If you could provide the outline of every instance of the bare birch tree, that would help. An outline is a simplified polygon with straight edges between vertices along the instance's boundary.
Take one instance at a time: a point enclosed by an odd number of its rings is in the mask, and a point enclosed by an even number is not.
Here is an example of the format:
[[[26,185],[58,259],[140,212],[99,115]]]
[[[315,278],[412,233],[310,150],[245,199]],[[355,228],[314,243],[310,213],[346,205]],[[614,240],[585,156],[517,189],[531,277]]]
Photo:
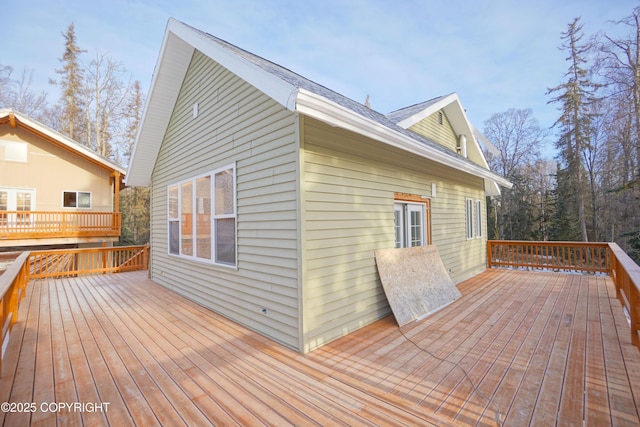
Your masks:
[[[85,124],[88,136],[88,145],[101,155],[107,157],[113,156],[111,141],[115,134],[121,132],[120,123],[124,116],[123,109],[127,93],[126,87],[121,80],[125,70],[122,65],[101,53],[97,53],[95,57],[84,70],[85,78],[83,88],[85,104]]]

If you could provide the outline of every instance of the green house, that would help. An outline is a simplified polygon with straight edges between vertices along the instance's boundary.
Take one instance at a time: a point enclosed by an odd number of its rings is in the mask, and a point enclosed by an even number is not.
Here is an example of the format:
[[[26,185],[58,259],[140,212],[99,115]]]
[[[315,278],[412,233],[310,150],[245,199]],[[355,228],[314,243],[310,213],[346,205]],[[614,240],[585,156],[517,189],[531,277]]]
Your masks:
[[[436,245],[449,275],[456,284],[486,269],[486,237],[485,198],[512,184],[490,171],[477,142],[478,133],[468,121],[458,96],[454,93],[384,115],[282,67],[172,18],[168,23],[126,181],[127,185],[151,187],[151,279],[233,320],[300,352],[307,352],[391,313],[376,268],[374,250],[419,245]]]

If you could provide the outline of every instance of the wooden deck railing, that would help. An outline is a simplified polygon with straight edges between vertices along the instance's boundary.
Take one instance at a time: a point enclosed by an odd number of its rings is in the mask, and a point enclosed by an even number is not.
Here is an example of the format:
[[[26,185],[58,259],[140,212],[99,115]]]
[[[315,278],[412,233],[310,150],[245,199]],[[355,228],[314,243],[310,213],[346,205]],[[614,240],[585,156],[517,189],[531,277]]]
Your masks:
[[[596,272],[609,273],[610,269],[609,252],[609,243],[575,242],[551,242],[529,241],[488,241],[487,251],[488,267],[509,267],[538,270],[549,270],[559,272]]]
[[[2,358],[6,349],[12,327],[17,320],[19,303],[24,295],[26,285],[28,281],[29,260],[29,252],[24,252],[12,263],[9,266],[0,277],[0,316],[1,322],[0,349],[0,374],[2,366]]]
[[[632,343],[640,349],[640,267],[616,244],[610,244],[611,258],[611,264],[610,275],[615,283],[617,296],[626,309],[630,318],[631,335]]]
[[[497,241],[488,241],[487,248],[488,268],[505,267],[564,272],[604,273],[610,276],[615,285],[617,297],[623,305],[629,316],[632,343],[640,350],[640,268],[616,243],[564,242]]]
[[[52,277],[65,277],[92,274],[103,274],[148,269],[149,246],[124,246],[122,247],[110,247],[83,249],[67,249],[44,251],[32,251],[30,257],[29,279],[38,279]]]
[[[111,247],[84,249],[70,249],[24,252],[0,275],[0,316],[2,329],[0,337],[0,373],[2,368],[2,357],[6,348],[12,327],[17,319],[19,303],[24,294],[27,283],[33,279],[52,277],[76,276],[84,274],[101,274],[148,269],[149,255],[149,246],[128,246],[124,247]]]
[[[121,223],[121,214],[117,212],[75,212],[53,211],[0,211],[0,239],[19,239],[42,238],[71,237],[120,237]]]

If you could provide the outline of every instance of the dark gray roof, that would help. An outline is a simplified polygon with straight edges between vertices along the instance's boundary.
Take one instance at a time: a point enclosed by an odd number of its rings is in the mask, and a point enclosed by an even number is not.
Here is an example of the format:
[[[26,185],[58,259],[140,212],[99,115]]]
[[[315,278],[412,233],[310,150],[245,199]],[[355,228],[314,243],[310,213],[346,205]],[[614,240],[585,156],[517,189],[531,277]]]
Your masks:
[[[410,106],[397,110],[387,114],[387,118],[388,118],[394,123],[398,123],[414,115],[419,113],[449,95],[445,95],[447,96],[442,96]]]
[[[420,135],[396,125],[400,120],[395,119],[395,114],[407,109],[403,109],[393,113],[393,119],[366,106],[306,78],[288,69],[234,45],[210,34],[189,26],[191,28],[206,36],[214,42],[238,56],[299,89],[303,89],[323,97],[345,108],[388,128],[429,146],[455,158],[459,161],[475,164],[469,160]],[[423,104],[407,107],[411,109]],[[440,98],[436,98],[426,103],[433,102]]]

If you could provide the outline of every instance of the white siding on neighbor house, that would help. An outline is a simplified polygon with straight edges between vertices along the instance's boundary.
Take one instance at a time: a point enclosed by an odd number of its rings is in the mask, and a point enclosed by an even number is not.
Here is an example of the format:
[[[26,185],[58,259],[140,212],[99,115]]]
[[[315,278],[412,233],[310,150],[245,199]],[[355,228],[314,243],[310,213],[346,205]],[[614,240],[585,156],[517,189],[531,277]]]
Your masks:
[[[298,158],[295,115],[196,50],[178,97],[152,176],[152,279],[244,325],[293,348],[298,348],[299,313],[298,298],[297,194]],[[167,240],[167,186],[236,162],[237,187],[237,268],[208,264],[168,255]],[[198,115],[194,118],[194,103],[198,103]]]
[[[465,198],[479,199],[484,197],[482,180],[464,173],[452,170],[425,159],[420,159],[388,146],[305,117],[304,122],[303,147],[302,220],[304,241],[303,246],[304,320],[305,352],[310,350],[382,317],[390,312],[376,269],[374,250],[394,248],[394,192],[431,197],[432,182],[437,185],[436,197],[431,198],[432,224],[432,244],[437,245],[446,267],[456,282],[483,270],[485,266],[484,249],[486,239],[467,240],[465,229]]]

